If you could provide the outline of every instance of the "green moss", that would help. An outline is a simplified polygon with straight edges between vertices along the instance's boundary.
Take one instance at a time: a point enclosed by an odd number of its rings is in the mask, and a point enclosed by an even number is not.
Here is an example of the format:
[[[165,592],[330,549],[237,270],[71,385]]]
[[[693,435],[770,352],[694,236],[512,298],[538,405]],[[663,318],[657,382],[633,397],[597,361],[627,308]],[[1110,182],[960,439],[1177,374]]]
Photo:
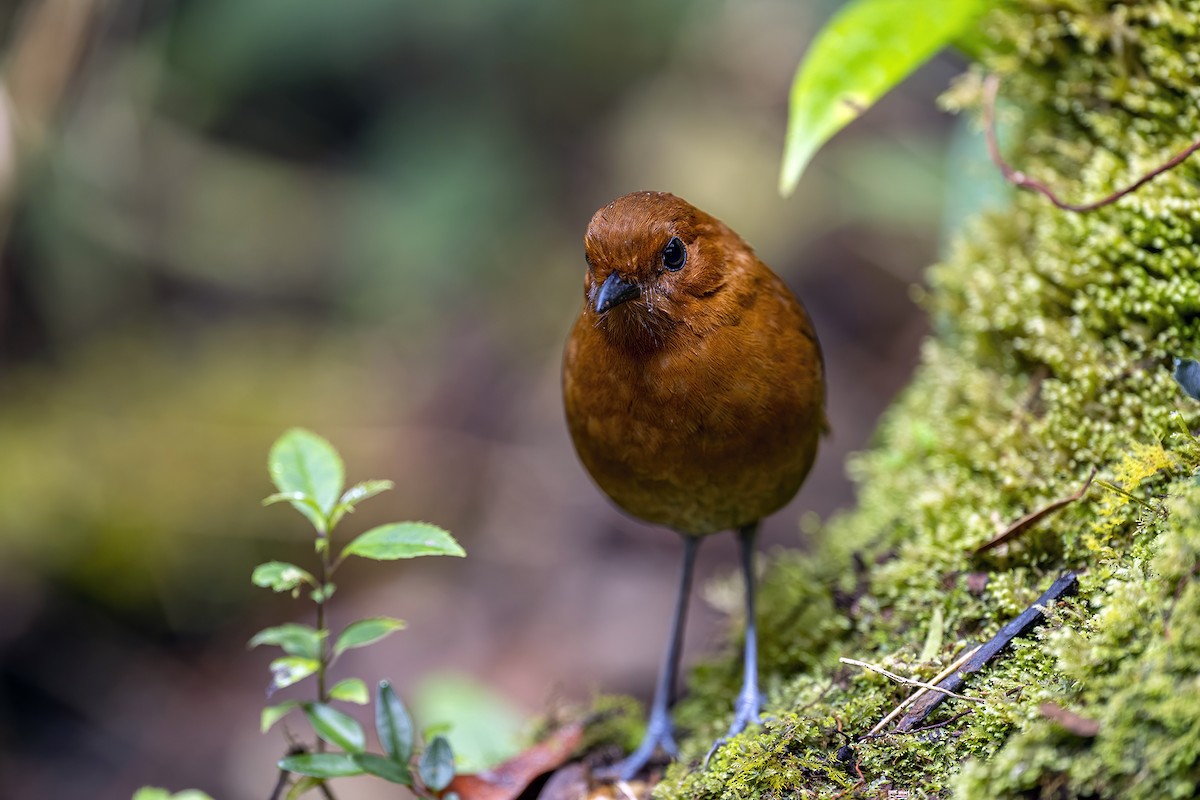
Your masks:
[[[581,753],[608,747],[614,747],[627,751],[635,750],[645,730],[645,711],[640,703],[631,697],[619,695],[601,695],[596,697],[585,716],[586,724],[583,738],[578,748]],[[552,720],[545,730],[533,738],[539,739],[548,734],[561,723],[557,720]]]
[[[1187,430],[1200,424],[1200,405],[1183,395],[1170,377],[1170,358],[1200,354],[1200,160],[1198,156],[1111,205],[1086,215],[1060,211],[1038,194],[1016,194],[1011,209],[976,220],[946,262],[932,268],[925,302],[936,326],[916,378],[882,423],[875,448],[849,465],[860,488],[860,508],[828,523],[812,553],[777,555],[763,585],[761,607],[763,673],[771,721],[738,737],[701,770],[702,755],[727,723],[739,676],[735,656],[698,668],[678,714],[684,755],[654,792],[658,798],[879,796],[884,788],[908,789],[913,797],[1193,797],[1200,793],[1200,549],[1200,445]],[[1200,126],[1200,1],[1118,3],[1095,0],[1026,0],[997,11],[984,22],[993,49],[984,66],[1003,77],[1002,92],[1014,126],[1003,146],[1014,164],[1074,201],[1093,200],[1127,184],[1188,144]],[[918,734],[861,738],[909,691],[838,661],[839,656],[862,659],[917,678],[931,678],[970,642],[983,640],[1030,604],[1064,568],[1080,571],[1080,593],[1050,610],[1048,623],[969,680],[965,691],[984,702],[946,701],[926,723],[953,722]],[[984,559],[968,555],[1007,523],[1077,489],[1094,467],[1100,478],[1084,497]],[[1096,736],[1074,734],[1039,711],[1049,701],[1100,724]],[[948,106],[972,109],[979,103],[979,74],[969,74],[945,97]],[[942,649],[927,663],[920,656],[930,642]]]

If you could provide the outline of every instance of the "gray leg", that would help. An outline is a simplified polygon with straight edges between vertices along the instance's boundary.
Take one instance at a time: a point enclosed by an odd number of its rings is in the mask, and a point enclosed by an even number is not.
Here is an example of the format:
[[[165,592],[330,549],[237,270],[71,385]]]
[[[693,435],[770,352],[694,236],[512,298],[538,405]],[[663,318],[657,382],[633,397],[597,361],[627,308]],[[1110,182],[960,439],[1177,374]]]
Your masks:
[[[677,757],[678,749],[673,734],[673,726],[669,711],[675,697],[676,681],[680,660],[694,565],[700,537],[682,535],[684,547],[683,563],[667,654],[661,666],[644,738],[635,752],[622,761],[598,773],[599,777],[629,780],[642,770],[659,748],[672,757]]]
[[[746,623],[744,653],[744,676],[742,688],[735,702],[733,721],[725,736],[714,742],[705,759],[705,766],[711,757],[727,740],[743,731],[747,725],[760,723],[762,698],[758,687],[757,672],[757,632],[755,598],[755,578],[753,564],[758,523],[757,521],[738,530],[745,594]]]
[[[761,695],[758,687],[757,656],[757,633],[755,595],[756,591],[753,563],[758,522],[742,527],[738,532],[741,554],[745,593],[746,623],[744,653],[744,682],[735,705],[735,716],[726,737],[731,737],[741,732],[747,725],[760,723]]]

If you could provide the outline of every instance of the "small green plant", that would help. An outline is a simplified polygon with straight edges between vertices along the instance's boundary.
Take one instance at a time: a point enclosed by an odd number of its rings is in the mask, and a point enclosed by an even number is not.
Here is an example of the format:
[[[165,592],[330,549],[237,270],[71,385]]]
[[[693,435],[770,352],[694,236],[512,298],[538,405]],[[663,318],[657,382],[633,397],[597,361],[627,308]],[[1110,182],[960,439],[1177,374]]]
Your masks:
[[[332,705],[336,702],[365,705],[370,699],[365,681],[351,676],[330,686],[330,670],[345,651],[375,643],[405,626],[404,621],[383,615],[351,622],[334,638],[327,625],[326,609],[337,588],[332,576],[348,557],[356,557],[382,561],[439,555],[465,557],[465,551],[446,530],[421,521],[382,524],[351,539],[334,557],[331,536],[338,523],[362,501],[393,488],[390,480],[363,481],[343,491],[344,469],[340,456],[328,441],[308,431],[293,428],[280,437],[269,452],[269,472],[278,492],[264,499],[264,505],[287,502],[313,525],[316,569],[312,572],[294,564],[274,560],[257,566],[251,578],[256,585],[299,598],[303,592],[315,605],[315,626],[291,622],[259,631],[250,641],[251,646],[267,645],[279,647],[284,655],[272,661],[269,694],[314,677],[315,695],[311,701],[291,700],[265,707],[260,718],[263,733],[292,711],[302,710],[318,739],[314,748],[295,748],[278,763],[282,776],[274,796],[278,796],[293,776],[297,776],[287,795],[291,799],[317,787],[331,797],[326,781],[331,778],[368,774],[409,787],[422,797],[453,800],[455,793],[445,791],[455,776],[454,755],[446,738],[436,735],[418,752],[412,717],[386,680],[380,683],[374,700],[375,726],[384,754],[367,753],[365,731],[357,720]]]

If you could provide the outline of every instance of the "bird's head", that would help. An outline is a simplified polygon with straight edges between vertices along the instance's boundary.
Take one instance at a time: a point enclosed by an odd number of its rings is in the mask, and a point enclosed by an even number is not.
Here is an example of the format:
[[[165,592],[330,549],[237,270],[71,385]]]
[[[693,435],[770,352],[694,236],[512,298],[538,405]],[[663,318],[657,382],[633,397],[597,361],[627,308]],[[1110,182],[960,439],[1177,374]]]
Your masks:
[[[624,195],[598,210],[591,219],[585,237],[585,252],[588,268],[585,284],[585,315],[596,315],[597,324],[619,338],[638,343],[659,344],[681,325],[698,332],[718,322],[729,302],[721,297],[755,258],[749,247],[727,226],[673,194],[647,191]]]

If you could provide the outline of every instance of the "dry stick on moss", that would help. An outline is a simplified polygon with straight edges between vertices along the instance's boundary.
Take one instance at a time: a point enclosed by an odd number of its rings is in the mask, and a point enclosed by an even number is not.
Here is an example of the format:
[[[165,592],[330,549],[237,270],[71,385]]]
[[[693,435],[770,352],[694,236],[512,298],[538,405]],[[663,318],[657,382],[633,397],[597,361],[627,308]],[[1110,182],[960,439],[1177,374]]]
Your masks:
[[[984,80],[983,93],[982,117],[987,147],[991,159],[1007,180],[1018,188],[1039,192],[1059,209],[1080,213],[1092,211],[1110,204],[1135,191],[1150,181],[1180,164],[1200,148],[1200,139],[1194,142],[1160,166],[1143,175],[1128,186],[1091,203],[1075,204],[1063,201],[1046,185],[1009,165],[1001,155],[997,141],[994,110],[999,84],[999,77],[992,73]]]
[[[945,727],[974,712],[974,709],[968,709],[945,720],[932,724],[903,731],[891,731],[879,733],[870,733],[859,738],[857,741],[861,742],[896,735],[913,735]]]
[[[944,695],[952,696],[956,698],[973,702],[983,702],[982,698],[976,698],[958,694],[950,689],[904,677],[872,664],[858,660],[843,657],[838,659],[843,663],[861,667],[885,676],[899,683],[923,688],[928,691],[938,692]]]
[[[1009,622],[990,640],[979,648],[966,662],[959,671],[941,682],[938,688],[952,691],[960,688],[968,675],[978,671],[994,658],[1016,637],[1027,634],[1045,620],[1045,609],[1051,603],[1078,590],[1078,578],[1074,572],[1067,572],[1056,580],[1031,606]],[[931,693],[915,702],[896,727],[896,732],[909,731],[921,724],[945,698],[945,693]]]
[[[1026,515],[1009,526],[1002,532],[984,544],[976,548],[971,552],[971,556],[978,556],[1007,542],[1018,537],[1044,518],[1068,505],[1081,499],[1090,487],[1095,477],[1097,469],[1093,468],[1085,482],[1079,490],[1068,497],[1058,499],[1037,510]]]
[[[903,701],[868,732],[867,737],[875,736],[891,721],[910,705],[930,691],[926,688],[921,688]],[[959,669],[966,661],[972,657],[980,647],[976,646],[957,659],[932,679],[930,683],[937,684]]]

